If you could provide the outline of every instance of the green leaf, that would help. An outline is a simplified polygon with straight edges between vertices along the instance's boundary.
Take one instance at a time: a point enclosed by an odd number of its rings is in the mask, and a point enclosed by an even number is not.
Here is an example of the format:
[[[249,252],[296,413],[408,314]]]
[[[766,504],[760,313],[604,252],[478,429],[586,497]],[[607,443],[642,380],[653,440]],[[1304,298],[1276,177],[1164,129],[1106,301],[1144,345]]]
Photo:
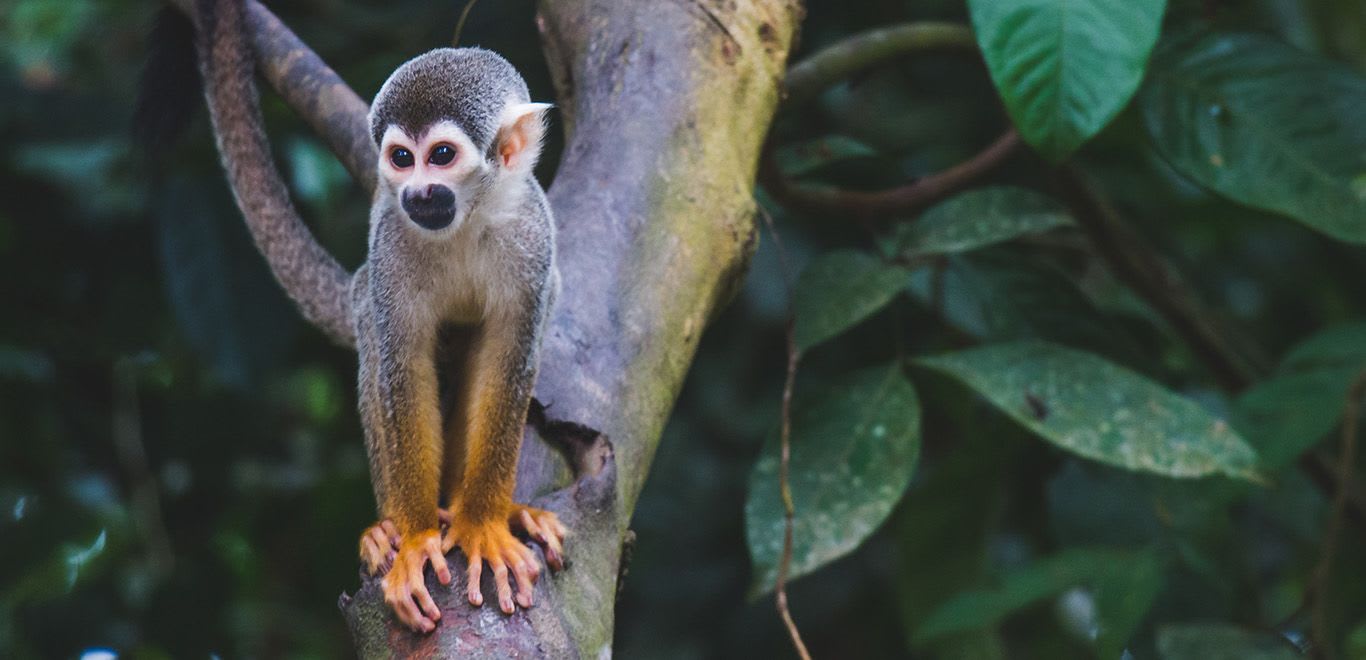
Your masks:
[[[1134,471],[1146,471],[1172,477],[1199,477],[1214,474],[1257,480],[1255,452],[1236,432],[1195,403],[1173,393],[1139,375],[1096,356],[1045,342],[1025,341],[990,346],[924,358],[917,362],[960,380],[1012,418],[1050,442],[1078,455]]]
[[[963,252],[1073,224],[1070,216],[1053,200],[1046,195],[1025,189],[1004,186],[985,188],[964,193],[928,209],[917,222],[900,224],[893,241],[894,251],[906,257]]]
[[[1123,361],[1135,361],[1141,353],[1126,327],[1102,313],[1078,287],[1074,278],[1053,264],[1032,257],[1024,251],[995,247],[950,258],[943,275],[941,296],[944,314],[952,324],[977,337],[994,341],[1025,339],[1041,339],[1078,347]],[[922,269],[912,277],[910,291],[920,300],[928,302],[934,298],[933,279]]]
[[[1366,324],[1356,323],[1329,328],[1291,349],[1273,376],[1257,384],[1242,394],[1235,403],[1235,420],[1258,452],[1264,468],[1270,473],[1289,465],[1301,454],[1318,443],[1336,427],[1343,411],[1346,393],[1352,382],[1366,367]]]
[[[1163,45],[1155,56],[1150,83],[1145,87],[1141,102],[1148,130],[1159,153],[1183,175],[1241,204],[1287,215],[1340,240],[1366,244],[1366,138],[1366,122],[1361,121],[1362,108],[1366,106],[1366,80],[1345,67],[1302,52],[1266,37],[1246,34],[1188,34]]]
[[[915,390],[895,364],[865,369],[824,385],[819,391],[800,391],[793,404],[790,481],[795,513],[790,578],[804,575],[855,549],[882,524],[910,482],[917,461],[920,444],[920,406]],[[758,594],[773,587],[784,538],[784,511],[779,491],[779,443],[775,433],[766,444],[751,475],[745,509],[747,538],[755,577],[751,593]]]
[[[856,139],[839,135],[829,135],[813,140],[779,148],[776,154],[778,164],[787,177],[799,178],[831,164],[854,159],[877,157],[877,151]]]
[[[1088,589],[1080,595],[1096,605],[1092,613],[1081,612],[1073,615],[1084,636],[1093,636],[1103,649],[1121,648],[1148,609],[1161,585],[1161,565],[1151,551],[1132,552],[1098,549],[1070,549],[1008,574],[993,588],[963,592],[944,603],[921,624],[912,637],[916,644],[923,644],[948,635],[977,631],[994,626],[1013,613],[1045,599],[1079,587]],[[1100,657],[1118,657],[1103,652]]]
[[[1138,87],[1157,36],[1166,0],[969,0],[969,7],[977,38],[993,80],[1009,114],[1024,140],[1052,161],[1059,162],[1103,128],[1126,105]]]
[[[806,350],[837,335],[880,310],[907,284],[909,274],[904,268],[884,263],[871,255],[854,251],[837,251],[815,258],[800,275],[794,296],[793,306],[796,322],[794,333],[798,349]]]
[[[1127,644],[1152,606],[1163,586],[1162,574],[1163,566],[1154,553],[1144,552],[1132,557],[1095,578],[1091,595],[1095,602],[1095,618],[1083,633],[1088,639],[1094,634],[1098,651],[1097,656],[1101,658],[1121,658]]]
[[[1289,641],[1266,633],[1253,632],[1225,624],[1182,624],[1163,626],[1157,633],[1157,647],[1162,660],[1295,660],[1301,657]]]

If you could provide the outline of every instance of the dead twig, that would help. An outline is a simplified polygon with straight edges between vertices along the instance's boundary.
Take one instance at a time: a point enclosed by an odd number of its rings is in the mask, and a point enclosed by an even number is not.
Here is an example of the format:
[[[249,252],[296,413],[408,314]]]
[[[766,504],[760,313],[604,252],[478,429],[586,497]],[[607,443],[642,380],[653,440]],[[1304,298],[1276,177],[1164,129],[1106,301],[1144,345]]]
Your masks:
[[[795,508],[790,485],[791,427],[791,404],[800,353],[796,346],[794,333],[795,319],[792,310],[792,288],[786,256],[772,218],[762,207],[758,207],[773,239],[777,250],[788,300],[789,310],[785,324],[786,364],[780,416],[780,450],[779,483],[780,495],[784,509],[784,530],[783,547],[778,566],[775,588],[775,605],[800,658],[810,660],[811,656],[803,640],[789,609],[786,585],[792,557]]]

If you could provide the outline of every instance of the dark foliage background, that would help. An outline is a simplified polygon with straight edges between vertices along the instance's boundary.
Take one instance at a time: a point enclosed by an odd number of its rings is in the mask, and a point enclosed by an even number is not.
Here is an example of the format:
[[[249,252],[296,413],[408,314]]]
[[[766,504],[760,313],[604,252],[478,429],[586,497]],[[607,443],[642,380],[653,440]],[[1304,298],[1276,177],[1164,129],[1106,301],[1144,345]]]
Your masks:
[[[357,585],[354,542],[374,515],[353,392],[354,358],[300,322],[254,250],[226,189],[201,108],[181,141],[153,158],[135,148],[128,131],[156,0],[0,0],[0,423],[0,657],[73,657],[106,649],[132,657],[346,657],[351,643],[335,605],[339,591]],[[919,454],[908,491],[855,550],[790,585],[795,617],[817,657],[1091,657],[1124,648],[1125,657],[1156,658],[1163,625],[1218,622],[1230,628],[1196,631],[1223,648],[1272,639],[1267,653],[1290,652],[1310,640],[1313,609],[1329,622],[1328,651],[1343,657],[1366,657],[1366,588],[1361,519],[1348,517],[1327,590],[1302,605],[1320,560],[1331,495],[1294,467],[1293,454],[1258,487],[1220,477],[1180,480],[1108,467],[1048,445],[936,370],[906,367],[922,411],[914,434]],[[755,574],[746,545],[746,503],[756,462],[778,423],[788,305],[776,242],[765,232],[743,290],[704,338],[633,522],[638,539],[618,607],[617,653],[626,658],[779,657],[791,648],[767,597],[749,599]],[[1176,330],[1113,274],[1077,228],[1064,227],[981,250],[915,262],[894,300],[805,355],[797,389],[813,400],[857,368],[1000,340],[1041,338],[1097,353],[1234,422],[1265,459],[1289,435],[1331,460],[1346,385],[1315,389],[1282,383],[1261,409],[1223,386]],[[1072,157],[1157,252],[1173,263],[1221,321],[1238,329],[1238,352],[1267,372],[1296,344],[1325,329],[1347,327],[1334,367],[1353,373],[1366,363],[1366,333],[1346,324],[1366,318],[1366,253],[1281,215],[1253,210],[1203,189],[1158,158],[1136,101]],[[1009,122],[980,58],[944,53],[893,59],[780,114],[777,133],[786,146],[838,134],[845,144],[780,152],[780,163],[811,181],[877,189],[960,162],[999,135]],[[365,97],[403,59],[450,41],[461,2],[280,0],[269,5]],[[1355,0],[1172,1],[1165,14],[1164,37],[1195,23],[1261,33],[1361,74],[1366,68],[1366,6]],[[350,267],[363,259],[366,201],[318,140],[277,99],[265,96],[278,161],[315,233]],[[842,214],[789,212],[761,195],[780,232],[792,276],[838,248],[874,254],[901,218],[861,222]],[[964,2],[811,1],[795,61],[854,32],[911,20],[969,21]],[[537,99],[553,97],[527,0],[476,5],[461,41],[500,50],[524,72]],[[1035,184],[1038,162],[1017,156],[982,183]],[[1096,646],[1116,619],[1133,620],[1119,647]],[[944,605],[965,596],[965,615],[944,614]],[[925,635],[947,618],[954,634]],[[1040,578],[1020,574],[1049,560]],[[553,178],[555,143],[543,179]]]

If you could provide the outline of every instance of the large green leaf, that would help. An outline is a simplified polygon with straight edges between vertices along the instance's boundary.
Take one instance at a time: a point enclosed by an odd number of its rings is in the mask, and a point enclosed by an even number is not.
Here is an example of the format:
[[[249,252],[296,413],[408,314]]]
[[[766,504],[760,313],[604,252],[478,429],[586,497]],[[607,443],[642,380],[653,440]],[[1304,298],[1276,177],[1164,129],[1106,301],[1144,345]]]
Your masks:
[[[1074,588],[1085,588],[1079,596],[1095,606],[1078,608],[1068,616],[1086,637],[1093,637],[1102,650],[1101,657],[1115,657],[1147,611],[1161,586],[1161,565],[1151,551],[1129,552],[1096,548],[1068,550],[1008,574],[995,587],[964,592],[946,601],[916,629],[912,639],[919,645],[947,635],[977,631],[994,626],[1016,611]]]
[[[897,364],[861,370],[826,384],[818,391],[799,391],[793,406],[790,475],[790,484],[795,509],[791,578],[803,575],[853,550],[882,524],[910,482],[918,457],[920,442],[920,410],[917,395]],[[769,438],[749,479],[749,491],[745,509],[747,538],[753,564],[755,594],[771,588],[775,582],[784,537],[784,511],[779,491],[779,444],[776,437]]]
[[[970,191],[952,198],[927,210],[917,222],[901,224],[893,240],[894,250],[906,257],[963,252],[1072,224],[1071,218],[1059,204],[1046,195],[1021,188],[1002,186]]]
[[[1142,95],[1143,114],[1156,148],[1178,171],[1205,186],[1240,203],[1290,216],[1339,240],[1366,243],[1366,122],[1362,122],[1362,108],[1366,108],[1366,79],[1345,67],[1310,55],[1266,37],[1246,34],[1192,34],[1164,43],[1154,58],[1151,78]]]
[[[1023,341],[989,346],[919,359],[921,365],[949,374],[972,388],[1002,411],[1053,444],[1081,456],[1131,470],[1151,472],[1174,477],[1198,477],[1215,474],[1258,480],[1255,452],[1235,431],[1194,403],[1130,371],[1091,354],[1043,342]]]
[[[797,346],[805,350],[835,336],[881,309],[907,284],[909,274],[905,269],[884,262],[868,254],[855,251],[837,251],[820,256],[812,261],[801,274],[795,291],[793,304],[796,321],[794,332]]]
[[[1126,327],[1101,312],[1077,285],[1075,279],[1054,264],[1032,257],[1026,252],[1000,246],[950,258],[939,282],[923,270],[911,278],[910,292],[921,300],[930,303],[936,296],[934,286],[943,288],[937,295],[942,301],[943,313],[953,325],[979,338],[990,341],[1041,339],[1078,347],[1122,361],[1134,362],[1141,353]]]
[[[969,0],[969,7],[978,42],[993,80],[1009,114],[1024,140],[1052,161],[1060,161],[1104,127],[1125,106],[1136,90],[1157,37],[1166,0]]]
[[[1225,624],[1184,624],[1163,626],[1157,634],[1157,647],[1162,660],[1295,660],[1302,657],[1289,641],[1266,633],[1255,632]]]
[[[1352,382],[1366,367],[1366,324],[1358,323],[1333,327],[1317,334],[1291,350],[1273,376],[1259,383],[1242,394],[1235,404],[1236,420],[1258,452],[1264,468],[1270,472],[1285,467],[1306,450],[1314,446],[1337,426],[1345,404],[1345,396]]]

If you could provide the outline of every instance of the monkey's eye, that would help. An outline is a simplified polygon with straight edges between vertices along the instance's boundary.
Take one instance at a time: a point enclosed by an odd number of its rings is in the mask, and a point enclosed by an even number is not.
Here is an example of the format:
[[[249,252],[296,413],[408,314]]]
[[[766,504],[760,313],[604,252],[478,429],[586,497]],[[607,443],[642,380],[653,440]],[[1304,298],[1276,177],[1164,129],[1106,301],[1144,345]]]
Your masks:
[[[439,166],[448,165],[453,161],[456,155],[455,149],[449,145],[443,144],[434,148],[429,155],[429,163]]]
[[[390,157],[390,161],[393,166],[398,169],[405,169],[413,166],[414,162],[414,156],[410,151],[402,147],[397,147],[391,150]]]

